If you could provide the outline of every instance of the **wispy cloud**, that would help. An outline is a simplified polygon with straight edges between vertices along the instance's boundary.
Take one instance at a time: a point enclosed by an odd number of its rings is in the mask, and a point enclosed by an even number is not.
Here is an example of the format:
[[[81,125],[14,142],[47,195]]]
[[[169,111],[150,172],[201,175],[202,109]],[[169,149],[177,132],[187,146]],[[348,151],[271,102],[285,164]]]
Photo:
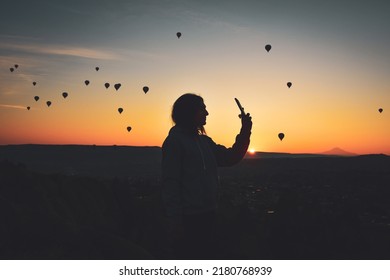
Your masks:
[[[169,57],[163,54],[155,52],[151,52],[139,50],[131,49],[122,49],[118,51],[126,58],[129,59],[134,59],[138,58],[150,60],[156,60],[154,61],[163,60],[169,59]]]
[[[0,107],[14,109],[21,109],[26,110],[26,106],[16,105],[0,104]]]
[[[117,60],[121,58],[115,53],[108,51],[99,50],[90,48],[77,47],[67,46],[59,46],[55,45],[51,46],[45,46],[34,44],[20,44],[4,43],[0,43],[0,49],[5,49],[13,51],[19,51],[23,52],[53,55],[72,56],[86,58],[94,59],[111,60]]]
[[[15,88],[7,88],[6,85],[0,84],[0,98],[9,96],[13,96],[18,95],[19,91],[14,89]]]
[[[30,84],[34,81],[48,75],[48,73],[43,67],[43,62],[38,59],[25,56],[0,56],[0,68],[4,69],[0,73],[0,81],[4,81],[0,83],[0,95],[11,95],[13,91],[11,89],[15,88],[15,84],[19,84],[21,81],[25,81]],[[9,70],[10,67],[14,67],[14,64],[18,64],[19,68],[12,73]]]

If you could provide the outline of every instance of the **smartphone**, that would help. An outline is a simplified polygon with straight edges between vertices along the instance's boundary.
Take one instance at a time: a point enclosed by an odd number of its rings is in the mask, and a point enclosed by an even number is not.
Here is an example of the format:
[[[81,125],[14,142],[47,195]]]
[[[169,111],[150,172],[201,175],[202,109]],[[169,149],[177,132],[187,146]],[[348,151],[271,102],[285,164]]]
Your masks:
[[[242,108],[241,104],[237,98],[234,98],[236,102],[238,107],[239,107],[240,110],[242,115],[246,115],[246,114],[243,107]]]

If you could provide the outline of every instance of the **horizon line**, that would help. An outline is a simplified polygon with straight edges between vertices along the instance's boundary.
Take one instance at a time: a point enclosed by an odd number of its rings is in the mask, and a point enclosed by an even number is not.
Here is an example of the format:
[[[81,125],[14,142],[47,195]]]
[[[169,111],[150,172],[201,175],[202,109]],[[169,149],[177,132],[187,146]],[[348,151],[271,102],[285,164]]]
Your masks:
[[[353,153],[345,152],[349,154],[326,154],[330,151],[318,152],[291,152],[269,151],[254,151],[253,153],[249,153],[249,148],[245,156],[249,158],[251,154],[253,155],[261,153],[287,154],[294,155],[309,155],[338,156],[349,157],[369,155],[383,155],[390,156],[390,153],[385,152],[373,153]],[[32,145],[39,146],[80,146],[103,147],[127,147],[148,148],[162,148],[162,146],[156,145],[135,145],[101,144],[77,144],[73,143],[67,144],[58,144],[48,143],[44,144],[40,143],[21,143],[17,144],[0,144],[0,146],[29,146],[27,145],[34,146]]]

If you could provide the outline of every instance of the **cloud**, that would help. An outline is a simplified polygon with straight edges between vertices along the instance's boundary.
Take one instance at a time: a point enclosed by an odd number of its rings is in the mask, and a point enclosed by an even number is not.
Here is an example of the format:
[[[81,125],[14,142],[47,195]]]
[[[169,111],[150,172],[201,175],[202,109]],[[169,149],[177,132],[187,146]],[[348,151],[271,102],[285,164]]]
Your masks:
[[[0,49],[5,49],[13,51],[19,51],[23,52],[53,55],[72,56],[85,58],[107,60],[117,60],[121,58],[115,53],[107,51],[98,50],[90,48],[77,47],[65,46],[55,46],[57,45],[50,46],[45,46],[34,44],[20,44],[4,43],[0,43]]]
[[[0,107],[14,109],[21,109],[26,110],[26,106],[16,105],[0,104]]]

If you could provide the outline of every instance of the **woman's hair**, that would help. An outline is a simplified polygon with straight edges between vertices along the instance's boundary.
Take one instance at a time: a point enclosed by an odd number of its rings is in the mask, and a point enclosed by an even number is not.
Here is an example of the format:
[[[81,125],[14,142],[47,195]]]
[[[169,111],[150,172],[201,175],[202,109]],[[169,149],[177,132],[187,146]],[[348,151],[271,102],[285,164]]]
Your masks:
[[[181,96],[177,99],[173,105],[172,112],[171,116],[174,123],[179,126],[186,129],[191,133],[205,135],[206,133],[205,129],[204,129],[203,125],[199,126],[195,125],[195,117],[197,113],[202,107],[204,103],[203,98],[198,95],[191,93],[186,93]]]

